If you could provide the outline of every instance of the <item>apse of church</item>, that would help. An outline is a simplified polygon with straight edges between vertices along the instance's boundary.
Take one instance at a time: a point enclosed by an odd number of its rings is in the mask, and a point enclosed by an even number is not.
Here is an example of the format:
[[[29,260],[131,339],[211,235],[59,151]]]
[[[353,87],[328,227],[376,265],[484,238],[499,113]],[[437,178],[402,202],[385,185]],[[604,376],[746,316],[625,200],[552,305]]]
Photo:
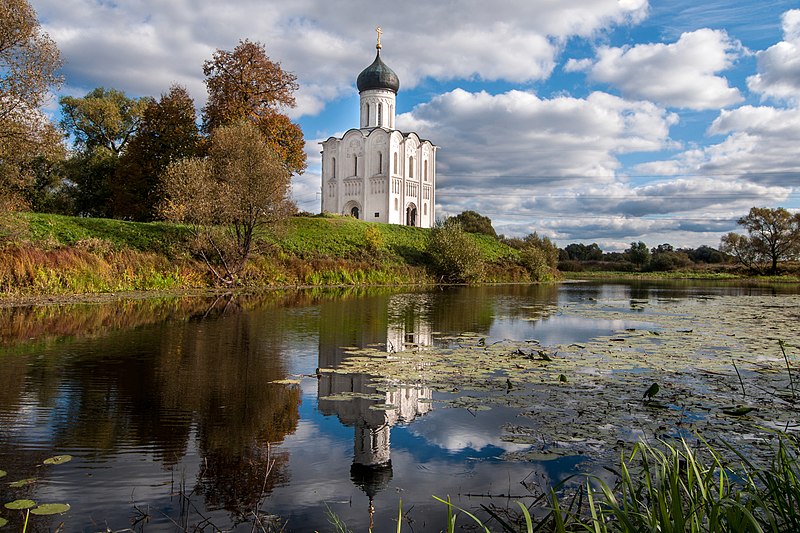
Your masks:
[[[436,146],[414,133],[405,133],[395,129],[396,98],[399,88],[399,78],[381,59],[380,29],[378,29],[377,53],[374,62],[359,74],[357,82],[360,98],[360,128],[346,131],[342,138],[332,137],[322,143],[322,211],[352,216],[361,220],[433,228],[435,217]]]

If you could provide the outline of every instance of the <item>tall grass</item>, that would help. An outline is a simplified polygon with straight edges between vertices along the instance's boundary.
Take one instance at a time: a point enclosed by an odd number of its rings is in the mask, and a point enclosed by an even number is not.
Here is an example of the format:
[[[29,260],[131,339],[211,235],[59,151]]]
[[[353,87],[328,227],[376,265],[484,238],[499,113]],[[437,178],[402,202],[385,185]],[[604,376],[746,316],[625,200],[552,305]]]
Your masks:
[[[585,485],[566,499],[551,489],[549,508],[543,518],[537,520],[532,511],[542,497],[527,506],[519,502],[514,518],[503,517],[495,510],[482,505],[489,518],[483,519],[445,499],[433,497],[446,506],[442,530],[451,533],[466,529],[486,532],[525,533],[549,532],[634,533],[646,532],[685,533],[724,532],[741,533],[786,533],[800,531],[800,444],[796,436],[779,435],[774,457],[768,466],[759,467],[732,446],[723,446],[741,461],[735,466],[724,459],[719,450],[701,440],[698,447],[691,447],[684,439],[678,443],[636,444],[628,456],[621,459],[615,482],[611,484],[590,475]],[[337,520],[337,531],[347,531],[346,526]],[[467,517],[462,525],[458,524],[460,515]],[[398,517],[398,532],[401,521]]]
[[[83,246],[80,242],[74,247],[57,247],[48,249],[29,244],[8,244],[0,250],[0,293],[11,294],[65,294],[149,290],[164,290],[202,286],[206,284],[200,271],[189,262],[175,264],[159,254],[129,250],[116,251],[109,249],[102,251],[93,248],[96,243]]]

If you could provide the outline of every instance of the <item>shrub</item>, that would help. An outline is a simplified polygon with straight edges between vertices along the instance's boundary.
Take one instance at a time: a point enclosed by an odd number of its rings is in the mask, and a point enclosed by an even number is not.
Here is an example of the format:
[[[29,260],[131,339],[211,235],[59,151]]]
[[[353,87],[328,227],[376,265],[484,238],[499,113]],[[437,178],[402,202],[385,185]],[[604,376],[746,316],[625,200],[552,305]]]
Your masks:
[[[520,264],[528,271],[531,281],[549,281],[555,279],[555,272],[558,262],[559,252],[557,248],[548,237],[539,237],[535,232],[523,238],[523,245],[520,250]]]
[[[478,281],[483,277],[484,266],[480,250],[474,240],[467,235],[458,222],[449,219],[430,230],[426,251],[430,258],[430,266],[434,273],[443,281],[453,283],[469,283]]]

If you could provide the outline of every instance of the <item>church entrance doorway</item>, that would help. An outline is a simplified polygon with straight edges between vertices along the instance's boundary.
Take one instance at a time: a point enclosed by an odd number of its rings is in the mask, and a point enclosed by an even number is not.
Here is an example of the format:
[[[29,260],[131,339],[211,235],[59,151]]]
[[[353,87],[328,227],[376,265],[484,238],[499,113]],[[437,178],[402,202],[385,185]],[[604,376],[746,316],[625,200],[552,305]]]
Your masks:
[[[352,216],[353,218],[360,219],[360,206],[356,201],[351,201],[344,205],[343,209],[342,214]]]
[[[412,203],[407,207],[406,214],[406,225],[408,226],[417,227],[417,210],[416,206]]]

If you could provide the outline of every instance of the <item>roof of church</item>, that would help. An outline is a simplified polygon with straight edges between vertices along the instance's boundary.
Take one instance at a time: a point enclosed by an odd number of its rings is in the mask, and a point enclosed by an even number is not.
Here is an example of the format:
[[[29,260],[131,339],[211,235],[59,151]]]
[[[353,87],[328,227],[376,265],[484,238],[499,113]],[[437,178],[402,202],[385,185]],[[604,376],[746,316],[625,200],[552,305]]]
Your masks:
[[[390,90],[397,93],[399,89],[399,79],[394,71],[383,62],[380,57],[380,49],[379,47],[376,57],[372,64],[362,71],[357,78],[357,87],[359,92],[376,89],[383,89]]]

